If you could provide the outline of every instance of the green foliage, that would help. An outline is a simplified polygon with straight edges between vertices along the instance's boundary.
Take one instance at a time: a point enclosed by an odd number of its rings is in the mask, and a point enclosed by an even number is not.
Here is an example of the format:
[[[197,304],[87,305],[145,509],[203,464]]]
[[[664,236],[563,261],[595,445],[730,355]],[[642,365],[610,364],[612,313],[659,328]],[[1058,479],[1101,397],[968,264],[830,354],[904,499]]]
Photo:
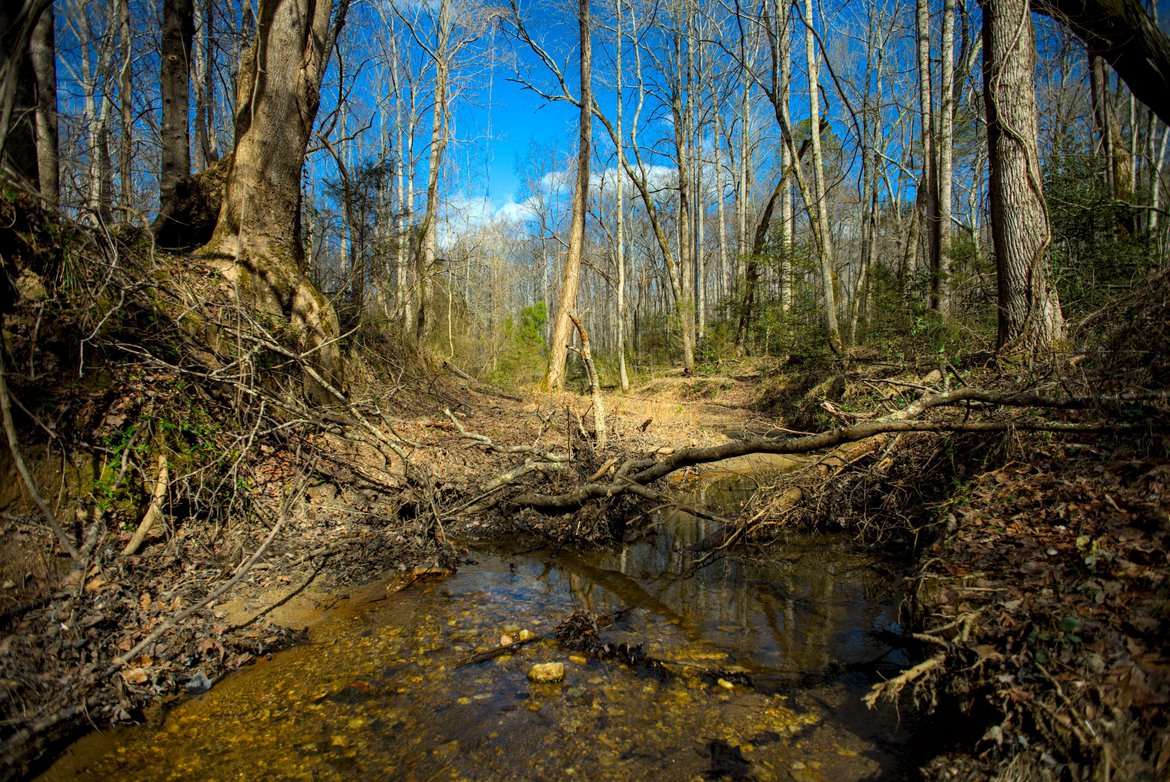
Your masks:
[[[717,372],[735,352],[736,324],[723,320],[708,324],[704,340],[700,345],[696,355],[697,370],[700,374]]]
[[[487,379],[494,384],[505,386],[532,384],[538,383],[545,371],[544,330],[548,316],[547,305],[541,301],[521,309],[519,323],[510,317],[503,323],[503,343],[501,353],[494,369],[489,372]]]
[[[171,379],[161,394],[134,410],[135,401],[127,400],[121,413],[115,414],[98,438],[106,457],[106,465],[94,483],[91,492],[93,503],[103,513],[118,517],[128,524],[147,496],[141,480],[144,471],[153,468],[152,453],[165,452],[175,474],[210,470],[209,476],[219,473],[238,458],[240,452],[234,449],[225,451],[220,442],[224,429],[223,423],[186,386],[181,378]]]
[[[145,439],[139,440],[139,435],[144,427],[138,421],[133,426],[107,434],[100,439],[109,453],[109,462],[93,485],[92,494],[95,506],[103,514],[109,514],[117,509],[135,507],[139,499],[140,489],[133,480],[136,471],[125,467],[139,460],[149,449],[149,442]]]
[[[1139,229],[1140,217],[1139,211],[1115,197],[1104,177],[1100,175],[1096,158],[1088,152],[1066,151],[1053,156],[1047,167],[1044,186],[1052,225],[1053,240],[1051,258],[1066,317],[1093,311],[1112,298],[1110,291],[1129,286],[1146,275],[1158,262],[1150,236]]]

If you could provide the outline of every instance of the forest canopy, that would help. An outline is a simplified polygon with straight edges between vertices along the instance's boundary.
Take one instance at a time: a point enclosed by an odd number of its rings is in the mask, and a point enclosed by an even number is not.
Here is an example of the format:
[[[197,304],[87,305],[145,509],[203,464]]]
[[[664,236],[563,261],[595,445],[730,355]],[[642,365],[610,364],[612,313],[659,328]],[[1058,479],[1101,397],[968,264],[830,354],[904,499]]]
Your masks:
[[[225,0],[168,0],[164,3],[25,0],[5,6],[3,158],[8,186],[33,190],[72,220],[152,236],[159,246],[199,252],[264,311],[284,316],[328,385],[344,387],[340,335],[362,322],[379,322],[485,376],[505,383],[522,310],[543,305],[551,385],[562,386],[569,315],[578,311],[595,349],[627,385],[627,363],[694,366],[722,355],[895,348],[900,340],[926,338],[944,352],[959,346],[1053,348],[1073,321],[1164,262],[1167,40],[1157,8],[1137,2],[957,2],[722,3],[547,2],[279,0],[252,5]]]

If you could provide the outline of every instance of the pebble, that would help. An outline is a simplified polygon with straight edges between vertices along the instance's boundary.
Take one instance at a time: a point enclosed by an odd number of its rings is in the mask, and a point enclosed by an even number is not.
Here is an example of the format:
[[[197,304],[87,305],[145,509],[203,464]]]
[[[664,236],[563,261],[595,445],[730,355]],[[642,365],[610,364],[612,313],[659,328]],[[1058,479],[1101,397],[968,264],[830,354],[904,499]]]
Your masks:
[[[527,676],[530,681],[541,683],[550,683],[563,681],[564,677],[564,664],[560,662],[534,664],[528,672]]]

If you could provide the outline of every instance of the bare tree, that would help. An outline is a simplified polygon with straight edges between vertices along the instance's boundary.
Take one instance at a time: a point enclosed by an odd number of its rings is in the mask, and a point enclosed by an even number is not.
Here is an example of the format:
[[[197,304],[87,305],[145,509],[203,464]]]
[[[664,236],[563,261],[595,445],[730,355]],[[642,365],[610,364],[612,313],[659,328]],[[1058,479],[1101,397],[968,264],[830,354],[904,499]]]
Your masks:
[[[956,0],[944,0],[942,26],[940,67],[941,75],[939,125],[937,137],[939,162],[937,178],[938,184],[938,284],[939,314],[950,316],[953,279],[951,252],[954,151],[955,83],[954,48],[955,42]]]
[[[58,205],[60,195],[59,176],[58,103],[56,65],[55,24],[54,13],[50,5],[36,25],[30,44],[30,52],[36,85],[36,140],[40,193],[47,203],[54,207]]]
[[[219,159],[215,131],[215,111],[214,44],[216,31],[215,0],[200,0],[195,22],[195,38],[192,43],[193,57],[192,79],[195,93],[195,105],[194,128],[195,135],[194,152],[194,167],[201,172]]]
[[[812,191],[805,189],[806,203],[810,213],[810,220],[816,224],[814,235],[818,249],[819,263],[822,280],[825,324],[830,347],[838,356],[844,352],[838,321],[833,266],[833,245],[828,206],[827,183],[825,175],[820,106],[819,62],[817,44],[813,26],[813,0],[804,0],[805,42],[809,89],[809,119],[814,180]],[[790,150],[792,146],[790,133],[786,133]],[[799,155],[795,155],[795,164],[799,167]],[[814,198],[811,202],[806,198],[810,192]]]
[[[180,178],[190,174],[190,144],[188,114],[189,84],[189,67],[194,29],[194,8],[192,0],[165,0],[163,7],[163,27],[160,82],[162,98],[162,120],[160,133],[162,142],[159,184],[161,209],[154,228],[156,235],[165,228],[171,213],[168,205],[175,194],[175,187]],[[123,67],[126,72],[130,68],[127,62]]]
[[[616,134],[619,140],[616,150],[618,164],[615,172],[616,200],[616,271],[617,275],[616,292],[616,349],[618,354],[619,378],[622,391],[628,391],[630,383],[626,364],[625,333],[626,304],[625,300],[626,266],[625,239],[625,191],[626,185],[624,177],[625,159],[623,136],[623,102],[624,98],[623,83],[624,66],[623,61],[624,38],[623,25],[623,0],[615,0],[616,32],[616,114],[615,118]]]
[[[929,0],[916,0],[916,50],[918,69],[920,129],[922,164],[918,195],[923,214],[921,222],[926,245],[926,254],[931,274],[930,289],[930,308],[942,312],[944,296],[940,254],[940,222],[936,140],[934,128],[933,89],[931,74],[930,41],[930,15]]]

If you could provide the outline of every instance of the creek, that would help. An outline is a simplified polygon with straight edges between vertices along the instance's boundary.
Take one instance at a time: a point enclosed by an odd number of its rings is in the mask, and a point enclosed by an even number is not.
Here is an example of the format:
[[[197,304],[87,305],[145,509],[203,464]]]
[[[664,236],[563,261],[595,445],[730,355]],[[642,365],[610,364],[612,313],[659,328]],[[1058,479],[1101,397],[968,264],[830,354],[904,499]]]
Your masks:
[[[393,592],[390,581],[366,586],[312,627],[309,641],[238,672],[144,724],[81,739],[42,777],[47,780],[366,779],[686,780],[691,779],[859,780],[898,779],[911,775],[911,725],[887,706],[869,712],[860,700],[871,684],[907,662],[883,640],[896,626],[900,582],[894,570],[837,536],[789,534],[763,546],[741,547],[696,570],[689,547],[716,529],[714,524],[675,514],[654,519],[653,532],[620,548],[557,552],[496,544],[476,548],[455,576]],[[499,645],[501,636],[547,633],[580,607],[601,615],[629,608],[599,634],[605,642],[637,644],[666,667],[655,671],[570,652],[551,637],[477,665],[457,665],[470,654]],[[719,510],[744,500],[744,483],[703,479],[686,500]],[[535,684],[526,678],[531,666],[545,661],[565,664],[563,682]]]

